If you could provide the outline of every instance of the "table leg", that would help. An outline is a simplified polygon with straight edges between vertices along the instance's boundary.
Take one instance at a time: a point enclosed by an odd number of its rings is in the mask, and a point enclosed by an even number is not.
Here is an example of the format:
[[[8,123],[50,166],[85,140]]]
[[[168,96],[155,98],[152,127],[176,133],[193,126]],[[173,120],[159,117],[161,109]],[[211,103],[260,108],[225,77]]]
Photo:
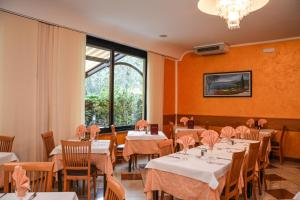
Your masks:
[[[60,170],[57,172],[58,178],[58,191],[61,192],[62,192],[62,170]]]
[[[105,173],[103,177],[104,185],[104,189],[103,194],[105,198],[105,196],[107,185],[107,177]]]
[[[132,156],[130,156],[128,164],[128,172],[131,172],[131,168],[132,160]]]

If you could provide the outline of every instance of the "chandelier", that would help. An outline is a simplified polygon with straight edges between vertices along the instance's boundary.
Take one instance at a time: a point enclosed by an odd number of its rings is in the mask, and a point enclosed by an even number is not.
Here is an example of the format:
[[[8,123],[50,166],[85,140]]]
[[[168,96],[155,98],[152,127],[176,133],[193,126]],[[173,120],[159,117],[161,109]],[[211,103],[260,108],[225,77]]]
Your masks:
[[[243,18],[244,17],[250,13],[263,7],[270,1],[268,0],[199,0],[198,5],[198,9],[205,13],[222,17],[227,23],[229,29],[236,29],[240,27],[240,22]]]

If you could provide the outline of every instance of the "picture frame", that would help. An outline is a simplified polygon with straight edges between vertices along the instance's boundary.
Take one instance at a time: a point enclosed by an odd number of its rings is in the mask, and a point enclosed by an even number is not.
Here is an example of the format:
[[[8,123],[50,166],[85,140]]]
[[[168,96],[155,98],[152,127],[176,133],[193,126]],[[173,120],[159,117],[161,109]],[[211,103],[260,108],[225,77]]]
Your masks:
[[[248,71],[240,71],[228,72],[208,73],[204,73],[203,76],[203,96],[206,97],[252,97],[252,71],[250,70]]]

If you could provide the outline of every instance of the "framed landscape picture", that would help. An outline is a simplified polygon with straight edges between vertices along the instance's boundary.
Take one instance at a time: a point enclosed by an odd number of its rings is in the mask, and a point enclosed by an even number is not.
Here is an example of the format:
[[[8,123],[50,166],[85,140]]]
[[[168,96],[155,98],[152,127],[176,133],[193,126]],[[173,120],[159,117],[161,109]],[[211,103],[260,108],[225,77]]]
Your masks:
[[[238,72],[234,72],[212,73],[205,73],[203,79],[204,83],[203,93],[204,97],[251,97],[252,95],[252,71],[236,71]]]

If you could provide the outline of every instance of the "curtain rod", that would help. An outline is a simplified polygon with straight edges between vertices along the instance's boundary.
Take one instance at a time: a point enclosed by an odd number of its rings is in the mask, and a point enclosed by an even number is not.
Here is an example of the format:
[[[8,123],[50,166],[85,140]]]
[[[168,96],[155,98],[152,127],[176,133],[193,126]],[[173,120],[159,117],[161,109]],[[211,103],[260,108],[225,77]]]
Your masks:
[[[11,14],[15,15],[29,19],[37,21],[43,23],[55,26],[64,28],[74,31],[86,34],[86,35],[90,35],[89,34],[83,31],[82,31],[72,28],[62,25],[57,24],[36,18],[32,17],[22,14],[12,11],[2,8],[0,8],[0,12],[1,11]]]

